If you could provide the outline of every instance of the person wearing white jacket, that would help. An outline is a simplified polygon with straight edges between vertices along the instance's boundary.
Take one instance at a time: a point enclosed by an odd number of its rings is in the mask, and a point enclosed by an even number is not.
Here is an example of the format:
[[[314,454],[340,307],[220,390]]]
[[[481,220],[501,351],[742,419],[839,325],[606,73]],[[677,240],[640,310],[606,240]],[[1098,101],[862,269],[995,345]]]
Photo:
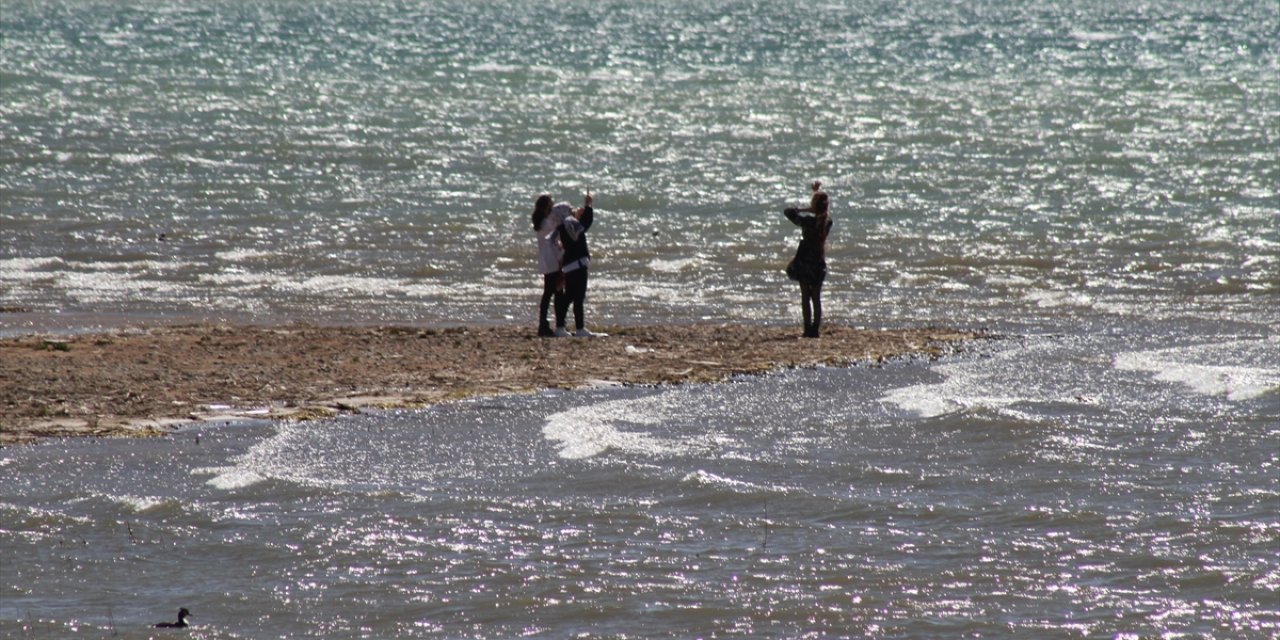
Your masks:
[[[553,337],[556,333],[551,329],[548,319],[549,310],[554,296],[556,308],[560,306],[564,293],[562,282],[561,262],[563,255],[558,236],[558,231],[564,219],[573,213],[567,203],[553,204],[552,198],[545,194],[538,197],[531,219],[537,239],[538,254],[537,261],[538,270],[544,276],[543,289],[540,301],[538,333],[539,337]]]

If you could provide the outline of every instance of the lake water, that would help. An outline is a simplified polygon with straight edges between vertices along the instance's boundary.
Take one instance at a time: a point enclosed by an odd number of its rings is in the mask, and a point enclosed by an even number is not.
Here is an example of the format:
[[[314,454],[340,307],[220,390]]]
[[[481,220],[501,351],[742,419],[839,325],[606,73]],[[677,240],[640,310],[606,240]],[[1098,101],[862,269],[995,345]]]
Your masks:
[[[528,215],[537,193],[575,201],[589,187],[597,200],[588,324],[722,321],[800,325],[796,289],[781,272],[799,237],[780,212],[805,200],[810,179],[823,179],[835,203],[826,304],[829,321],[872,328],[932,324],[989,330],[1003,337],[941,361],[792,371],[720,385],[557,392],[297,424],[202,425],[161,440],[56,442],[0,450],[0,638],[149,637],[148,625],[190,608],[197,638],[820,637],[1270,638],[1280,634],[1280,12],[1274,2],[827,2],[336,2],[66,2],[6,2],[0,22],[0,335],[195,321],[529,325],[539,287]]]

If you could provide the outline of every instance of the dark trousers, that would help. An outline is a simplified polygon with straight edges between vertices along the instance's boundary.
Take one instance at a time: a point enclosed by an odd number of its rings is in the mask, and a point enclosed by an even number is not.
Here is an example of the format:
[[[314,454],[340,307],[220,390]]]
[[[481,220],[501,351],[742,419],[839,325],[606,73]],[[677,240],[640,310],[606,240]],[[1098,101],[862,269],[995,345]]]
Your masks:
[[[804,323],[804,337],[819,337],[822,320],[821,284],[809,284],[801,282],[800,286],[802,297],[802,311]]]
[[[558,271],[554,273],[544,275],[544,286],[540,302],[539,311],[539,328],[548,327],[548,316],[549,310],[553,297],[555,298],[556,309],[558,309],[564,296],[558,289],[559,281],[561,275]]]
[[[556,323],[557,327],[565,326],[567,313],[569,306],[573,306],[576,329],[583,329],[585,325],[584,316],[584,305],[588,280],[588,268],[584,267],[565,273],[565,294],[556,300]]]

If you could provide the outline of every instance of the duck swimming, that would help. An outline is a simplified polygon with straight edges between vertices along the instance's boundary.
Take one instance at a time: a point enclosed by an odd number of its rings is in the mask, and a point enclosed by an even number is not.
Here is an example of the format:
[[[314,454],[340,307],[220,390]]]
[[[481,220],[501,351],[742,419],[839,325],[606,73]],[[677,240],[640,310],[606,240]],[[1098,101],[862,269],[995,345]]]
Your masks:
[[[187,619],[190,615],[189,610],[184,607],[179,609],[177,622],[162,622],[154,625],[155,628],[185,628],[189,626]]]

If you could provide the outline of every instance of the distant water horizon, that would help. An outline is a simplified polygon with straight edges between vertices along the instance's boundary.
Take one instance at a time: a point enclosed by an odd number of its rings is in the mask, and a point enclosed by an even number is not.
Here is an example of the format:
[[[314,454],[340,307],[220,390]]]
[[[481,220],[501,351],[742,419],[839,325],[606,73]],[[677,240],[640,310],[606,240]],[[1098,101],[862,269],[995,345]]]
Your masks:
[[[722,385],[554,392],[320,421],[203,426],[161,440],[57,442],[0,451],[0,555],[4,560],[0,636],[29,638],[142,634],[187,605],[202,637],[1107,637],[1275,637],[1280,631],[1280,491],[1280,6],[1269,2],[827,2],[464,2],[159,0],[137,3],[22,0],[0,11],[0,336],[189,322],[447,325],[533,324],[539,286],[529,214],[539,193],[575,203],[589,187],[597,201],[587,325],[712,322],[800,325],[798,292],[782,271],[800,235],[782,216],[820,178],[834,201],[825,304],[828,321],[871,328],[928,325],[990,330],[1005,336],[939,362],[781,372]]]

